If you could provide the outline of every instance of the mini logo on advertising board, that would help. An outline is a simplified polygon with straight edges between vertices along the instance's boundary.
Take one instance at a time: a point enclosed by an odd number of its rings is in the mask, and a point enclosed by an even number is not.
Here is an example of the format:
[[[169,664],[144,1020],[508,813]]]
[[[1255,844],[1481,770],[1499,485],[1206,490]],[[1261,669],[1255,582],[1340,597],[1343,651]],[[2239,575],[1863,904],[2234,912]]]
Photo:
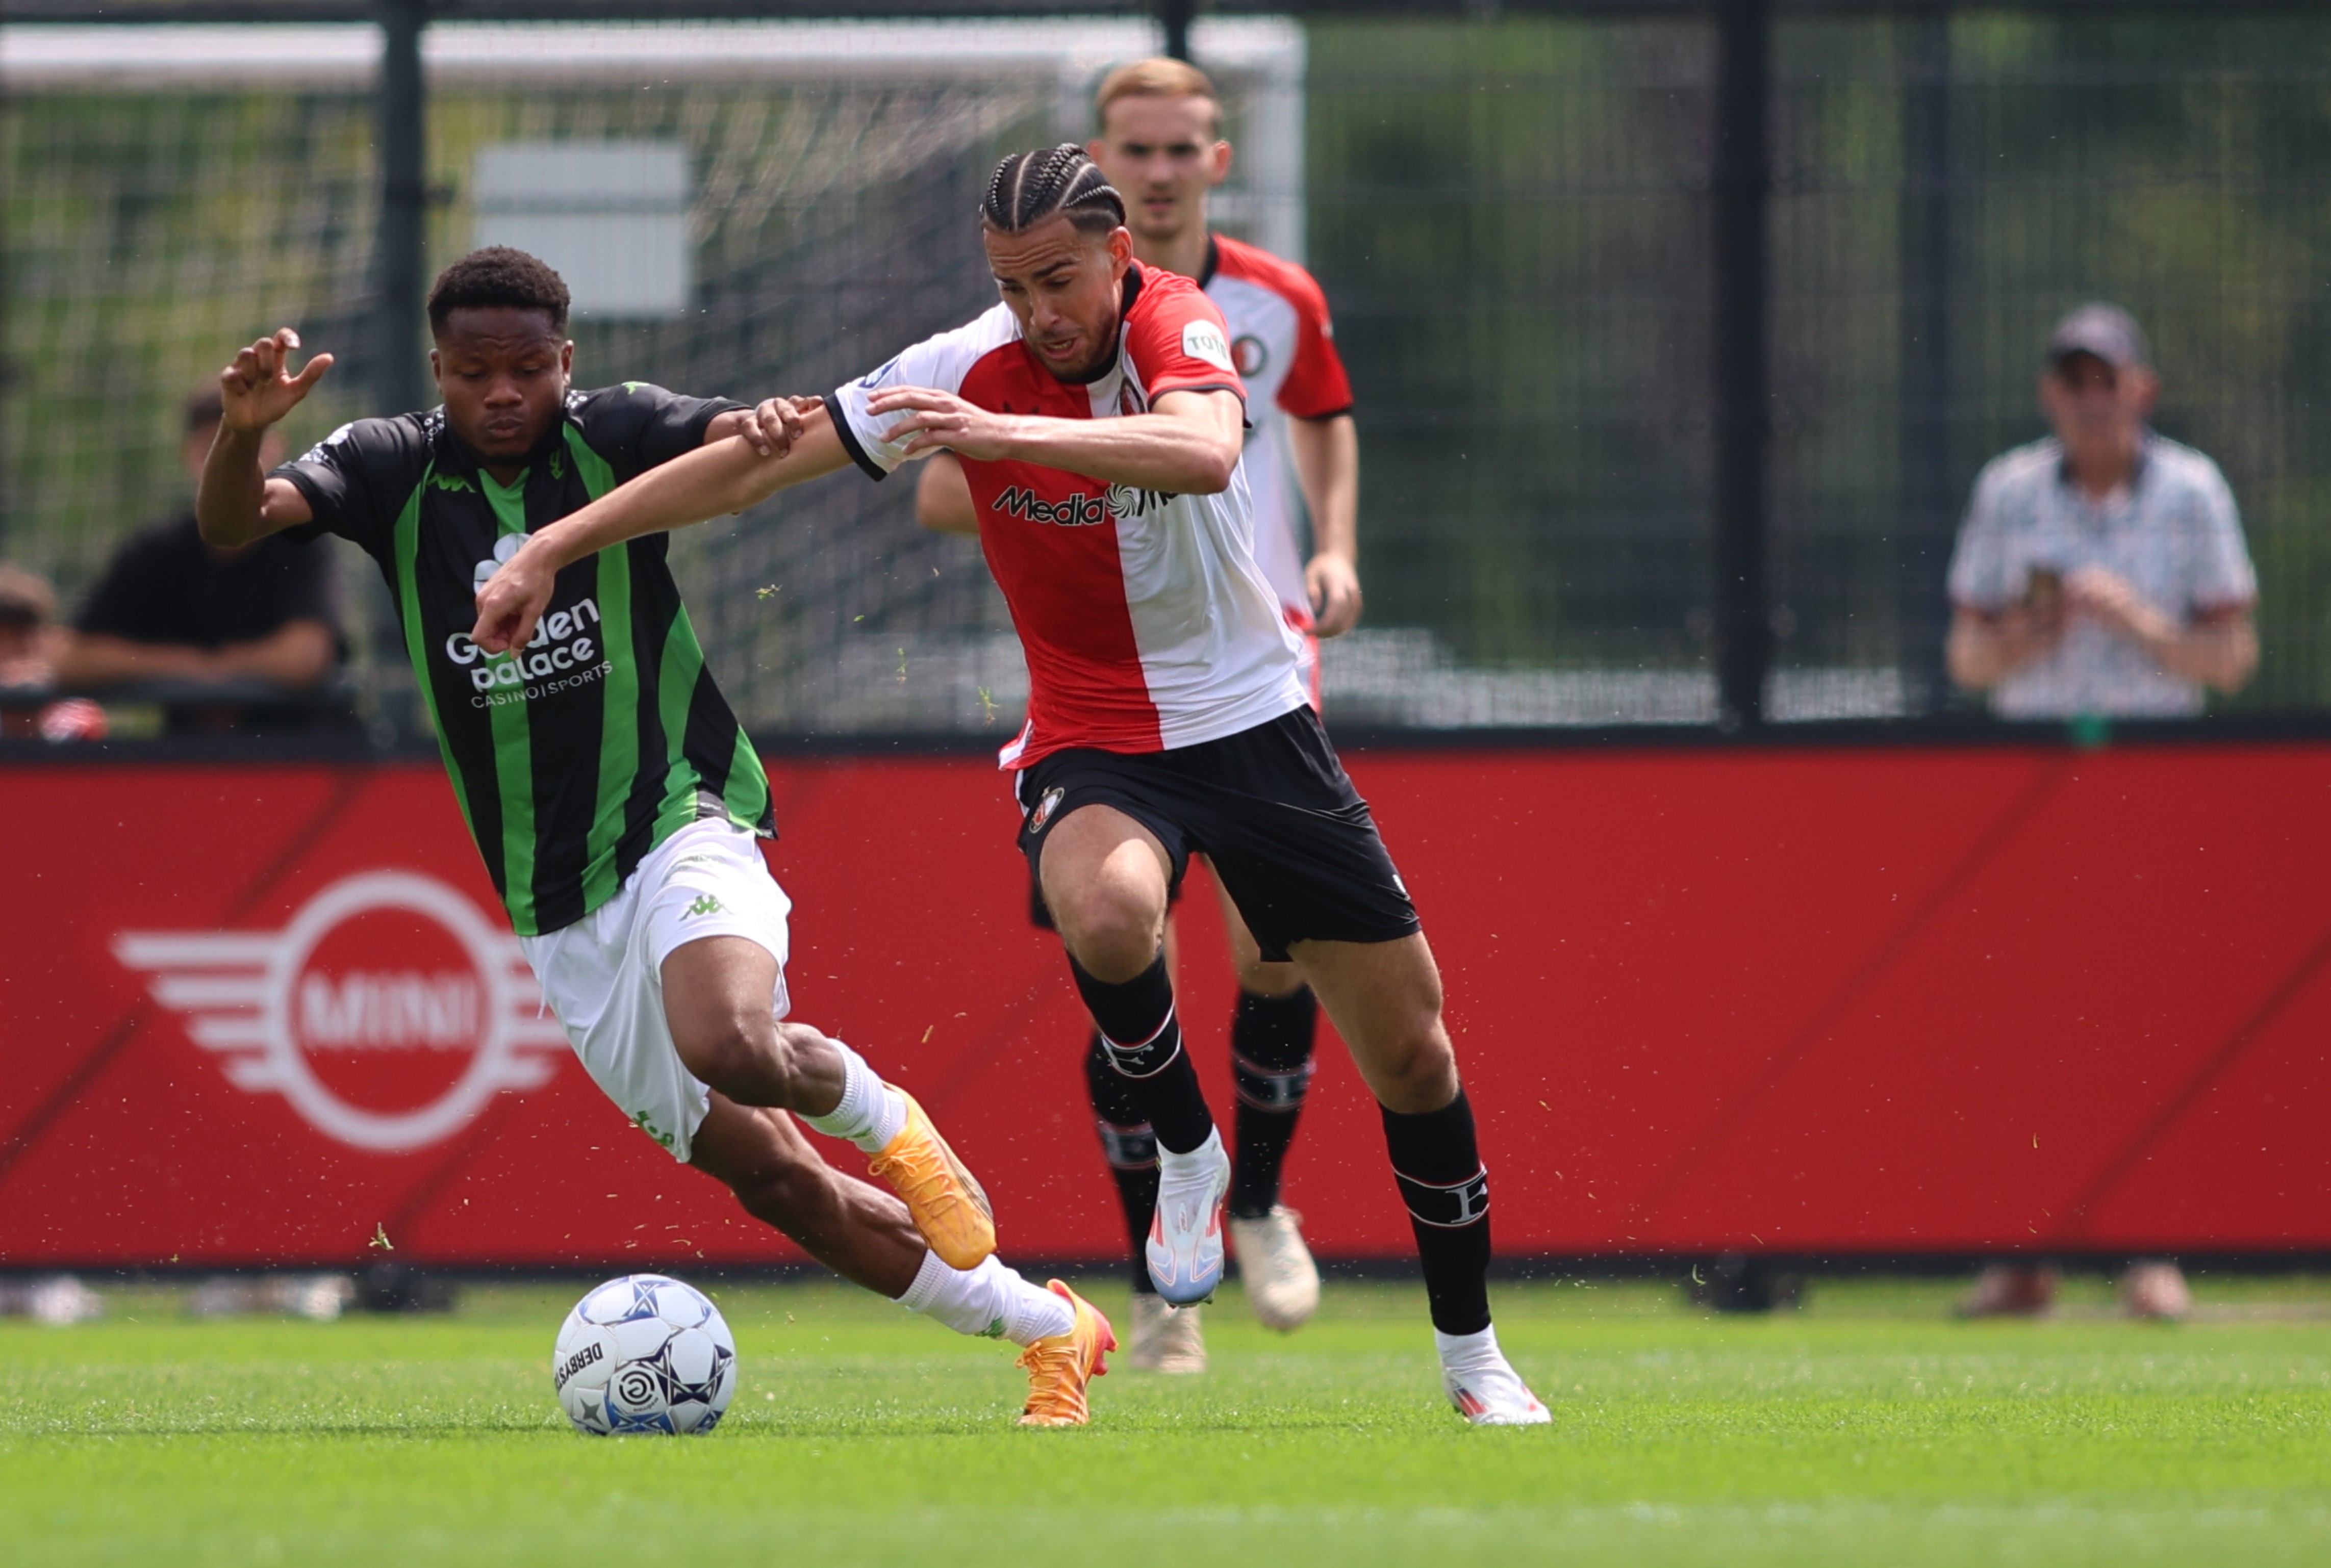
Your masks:
[[[400,1153],[439,1142],[468,1124],[497,1091],[538,1088],[549,1079],[567,1042],[557,1021],[542,1012],[540,993],[516,940],[454,888],[406,870],[375,870],[343,879],[317,893],[276,933],[121,933],[112,949],[125,966],[146,973],[154,999],[181,1014],[191,1040],[218,1055],[229,1081],[252,1093],[279,1093],[319,1132],[351,1147]]]

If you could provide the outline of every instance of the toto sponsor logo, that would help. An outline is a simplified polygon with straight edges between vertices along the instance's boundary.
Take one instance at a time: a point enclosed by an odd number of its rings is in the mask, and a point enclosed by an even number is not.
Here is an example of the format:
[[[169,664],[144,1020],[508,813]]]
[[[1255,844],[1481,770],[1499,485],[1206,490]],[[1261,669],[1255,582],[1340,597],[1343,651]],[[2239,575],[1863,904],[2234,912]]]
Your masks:
[[[402,870],[374,870],[325,887],[274,933],[122,933],[112,948],[124,965],[147,973],[154,999],[182,1014],[191,1040],[219,1055],[228,1080],[249,1092],[280,1093],[313,1127],[345,1145],[373,1151],[413,1150],[442,1140],[467,1124],[496,1091],[538,1088],[548,1079],[566,1042],[555,1019],[541,1014],[540,994],[514,937],[488,920],[464,895],[432,878]]]

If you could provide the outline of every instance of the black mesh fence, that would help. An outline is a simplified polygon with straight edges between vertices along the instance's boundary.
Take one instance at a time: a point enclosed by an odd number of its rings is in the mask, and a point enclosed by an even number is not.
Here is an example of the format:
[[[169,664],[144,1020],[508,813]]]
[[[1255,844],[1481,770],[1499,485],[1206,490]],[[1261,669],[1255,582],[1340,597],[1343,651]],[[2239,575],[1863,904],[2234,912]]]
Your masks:
[[[2158,428],[2216,459],[2236,495],[2260,584],[2259,674],[2212,711],[2309,715],[2331,705],[2330,432],[2317,408],[2331,332],[2331,14],[2286,8],[1780,11],[1769,91],[1771,718],[1784,722],[1979,711],[1943,677],[1944,571],[1974,476],[1990,456],[2044,434],[2034,385],[2050,323],[2083,299],[2117,300],[2145,325],[2163,380]],[[1223,70],[1241,149],[1286,137],[1265,99],[1294,62],[1299,156],[1232,192],[1225,228],[1294,234],[1330,298],[1360,402],[1365,625],[1327,651],[1329,709],[1350,721],[1425,727],[1712,721],[1717,715],[1715,236],[1717,29],[1704,14],[1657,13],[1201,24],[1198,58]],[[377,177],[366,77],[40,72],[37,28],[4,41],[6,371],[0,393],[0,556],[49,573],[71,601],[130,527],[179,501],[175,405],[229,346],[288,318],[354,351],[295,441],[366,411],[365,361]],[[690,311],[654,325],[586,319],[577,327],[582,380],[650,379],[693,391],[819,390],[989,299],[968,212],[995,152],[1060,135],[1102,65],[1146,47],[1145,31],[1089,24],[1080,45],[874,70],[885,50],[763,77],[629,80],[619,40],[586,70],[433,74],[431,266],[470,243],[477,151],[498,143],[646,138],[689,152]],[[1005,729],[1025,689],[1007,622],[971,546],[919,533],[902,489],[843,476],[688,539],[677,556],[709,651],[740,712],[766,734]],[[366,701],[386,712],[402,672],[362,657]],[[364,567],[350,566],[351,615],[373,613]],[[1274,201],[1300,212],[1293,231],[1263,223]]]

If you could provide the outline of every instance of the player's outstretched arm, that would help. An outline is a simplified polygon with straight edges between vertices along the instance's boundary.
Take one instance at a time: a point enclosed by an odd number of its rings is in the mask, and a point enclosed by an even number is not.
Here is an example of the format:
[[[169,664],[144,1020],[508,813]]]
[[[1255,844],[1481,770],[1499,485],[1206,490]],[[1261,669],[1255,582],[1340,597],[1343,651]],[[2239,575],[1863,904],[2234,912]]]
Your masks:
[[[834,471],[852,461],[823,405],[803,412],[788,400],[774,399],[762,404],[764,428],[711,442],[644,473],[566,517],[540,529],[479,590],[472,639],[486,653],[498,653],[526,643],[551,598],[557,573],[569,564],[633,537],[686,527],[710,518],[741,511],[783,489]],[[799,432],[787,442],[772,442],[766,426],[769,417]],[[771,406],[786,403],[794,416],[787,426],[788,414]]]
[[[1229,488],[1243,449],[1243,402],[1230,391],[1173,391],[1159,394],[1150,413],[1112,419],[1072,420],[994,413],[954,394],[928,388],[898,387],[877,392],[867,404],[873,416],[901,416],[883,432],[886,442],[899,443],[909,459],[944,449],[980,461],[1020,461],[1146,489],[1179,494],[1215,494]]]
[[[306,499],[289,481],[269,479],[259,466],[265,432],[300,403],[335,361],[329,353],[314,355],[296,376],[290,372],[290,354],[300,346],[297,332],[288,327],[243,348],[221,374],[222,419],[197,489],[196,513],[199,531],[209,544],[232,548],[312,519]]]

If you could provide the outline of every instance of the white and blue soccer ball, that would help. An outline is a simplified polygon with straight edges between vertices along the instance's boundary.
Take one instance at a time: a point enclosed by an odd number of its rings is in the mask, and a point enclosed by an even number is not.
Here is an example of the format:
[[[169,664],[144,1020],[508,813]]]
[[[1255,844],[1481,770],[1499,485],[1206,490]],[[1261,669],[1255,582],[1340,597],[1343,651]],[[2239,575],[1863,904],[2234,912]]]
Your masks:
[[[694,1288],[662,1275],[639,1274],[611,1280],[588,1293],[566,1317],[556,1342],[551,1372],[559,1402],[576,1430],[590,1435],[705,1433],[715,1428],[730,1402],[737,1381],[735,1338],[716,1307]]]

